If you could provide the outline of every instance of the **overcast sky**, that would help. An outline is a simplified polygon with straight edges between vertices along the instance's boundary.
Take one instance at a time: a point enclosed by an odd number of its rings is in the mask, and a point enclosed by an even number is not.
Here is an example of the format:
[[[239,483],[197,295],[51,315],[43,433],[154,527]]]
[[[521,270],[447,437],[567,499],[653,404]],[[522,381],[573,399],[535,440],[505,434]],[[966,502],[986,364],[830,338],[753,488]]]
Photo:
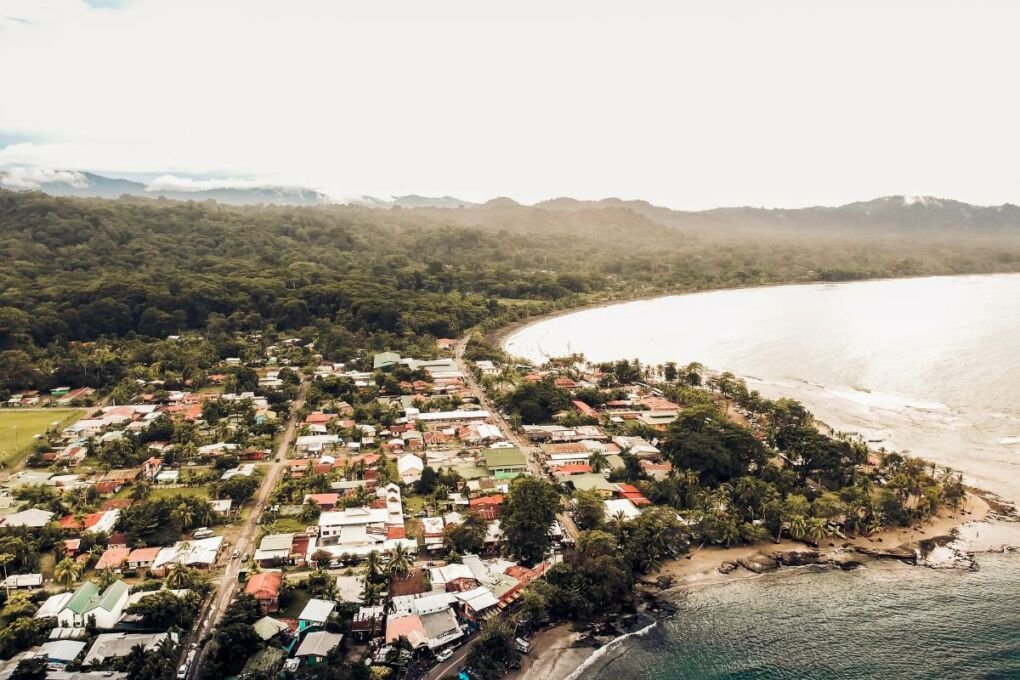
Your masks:
[[[641,198],[680,209],[736,205],[793,206],[842,203],[889,194],[927,194],[986,204],[1020,201],[1014,166],[1020,154],[1018,87],[1020,3],[967,1],[630,2],[448,2],[193,0],[0,0],[0,166],[251,178],[313,186],[335,195],[449,194],[473,201],[504,195],[528,202],[559,196]]]

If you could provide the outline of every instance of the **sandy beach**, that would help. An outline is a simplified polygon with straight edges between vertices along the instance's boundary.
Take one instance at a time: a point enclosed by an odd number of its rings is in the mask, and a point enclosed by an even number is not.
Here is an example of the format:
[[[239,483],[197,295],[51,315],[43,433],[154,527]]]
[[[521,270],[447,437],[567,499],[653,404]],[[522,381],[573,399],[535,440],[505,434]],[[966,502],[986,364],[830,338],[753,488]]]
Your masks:
[[[1020,528],[1017,523],[987,521],[994,510],[991,503],[978,494],[969,493],[963,510],[956,513],[945,511],[923,526],[893,529],[845,540],[836,538],[821,542],[819,549],[824,553],[848,552],[844,546],[889,550],[936,538],[960,535],[970,549],[977,552],[1001,550],[1007,544],[1016,545]],[[667,562],[654,574],[647,577],[646,582],[667,576],[673,583],[672,589],[713,585],[759,576],[741,568],[727,575],[717,571],[722,562],[734,562],[764,553],[811,550],[811,546],[801,542],[785,539],[779,543],[768,542],[756,545],[725,548],[714,546],[705,547],[679,559]],[[587,646],[579,647],[573,646],[582,635],[567,625],[559,625],[540,632],[532,639],[532,652],[522,659],[522,668],[506,676],[514,680],[565,680],[597,650]]]
[[[562,680],[575,671],[595,650],[589,646],[577,647],[572,646],[582,635],[574,632],[569,624],[562,624],[542,631],[533,638],[531,652],[522,658],[521,668],[507,675],[508,680]]]

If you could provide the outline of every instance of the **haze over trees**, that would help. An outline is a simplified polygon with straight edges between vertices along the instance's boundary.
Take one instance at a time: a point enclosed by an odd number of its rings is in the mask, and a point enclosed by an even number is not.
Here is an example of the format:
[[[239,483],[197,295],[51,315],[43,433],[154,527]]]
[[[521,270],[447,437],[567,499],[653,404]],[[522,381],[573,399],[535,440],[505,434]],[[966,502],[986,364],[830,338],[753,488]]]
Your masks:
[[[1013,208],[993,213],[959,205],[882,203],[881,220],[863,207],[798,211],[730,210],[682,214],[636,202],[574,202],[565,199],[527,208],[506,199],[460,209],[425,208],[376,210],[354,206],[305,207],[232,207],[209,202],[80,199],[0,191],[0,381],[0,392],[65,384],[113,387],[136,365],[167,361],[186,378],[239,349],[230,333],[271,330],[313,339],[325,357],[346,362],[364,348],[431,351],[430,338],[456,336],[476,324],[488,329],[529,315],[600,300],[719,287],[909,275],[1007,271],[1020,269],[1020,219]],[[205,339],[184,349],[152,341],[190,330],[202,330]]]

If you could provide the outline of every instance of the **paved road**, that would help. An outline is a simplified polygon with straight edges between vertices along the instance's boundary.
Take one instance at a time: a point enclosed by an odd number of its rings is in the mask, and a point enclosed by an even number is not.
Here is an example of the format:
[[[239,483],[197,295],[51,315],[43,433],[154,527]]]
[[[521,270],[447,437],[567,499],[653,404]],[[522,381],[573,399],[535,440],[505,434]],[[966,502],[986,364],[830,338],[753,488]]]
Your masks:
[[[489,411],[494,421],[506,435],[509,441],[520,449],[526,455],[531,473],[537,477],[548,477],[542,466],[540,457],[540,450],[518,435],[499,411],[497,407],[489,398],[486,392],[475,378],[474,374],[464,357],[464,352],[467,345],[468,338],[463,338],[457,344],[454,357],[459,370],[465,377],[466,384],[484,409]],[[579,531],[572,519],[564,512],[558,515],[558,519],[566,534],[572,541],[576,542]]]
[[[466,659],[476,639],[472,639],[467,642],[455,650],[453,656],[448,660],[432,668],[425,676],[425,680],[437,680],[446,675],[456,675],[463,666]]]
[[[240,554],[239,558],[229,560],[215,592],[193,629],[192,638],[197,641],[216,626],[237,590],[237,577],[242,565],[257,534],[259,520],[272,492],[276,487],[289,448],[298,430],[299,425],[298,412],[304,404],[305,397],[310,383],[305,381],[299,389],[298,395],[292,403],[291,412],[275,455],[256,497],[256,504],[242,528],[235,545]],[[200,652],[188,673],[188,678],[199,678],[206,659],[206,646]]]

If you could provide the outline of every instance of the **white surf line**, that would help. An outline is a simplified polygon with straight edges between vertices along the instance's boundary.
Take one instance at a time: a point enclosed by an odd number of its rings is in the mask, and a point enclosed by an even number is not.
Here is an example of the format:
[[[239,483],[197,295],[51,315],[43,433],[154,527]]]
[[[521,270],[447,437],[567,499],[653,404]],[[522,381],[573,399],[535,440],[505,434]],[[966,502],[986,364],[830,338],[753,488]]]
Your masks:
[[[617,646],[627,639],[634,636],[643,636],[656,626],[658,622],[653,622],[644,628],[618,637],[596,650],[579,665],[578,668],[565,678],[565,680],[578,680],[583,672],[593,665],[600,658],[613,648]]]

